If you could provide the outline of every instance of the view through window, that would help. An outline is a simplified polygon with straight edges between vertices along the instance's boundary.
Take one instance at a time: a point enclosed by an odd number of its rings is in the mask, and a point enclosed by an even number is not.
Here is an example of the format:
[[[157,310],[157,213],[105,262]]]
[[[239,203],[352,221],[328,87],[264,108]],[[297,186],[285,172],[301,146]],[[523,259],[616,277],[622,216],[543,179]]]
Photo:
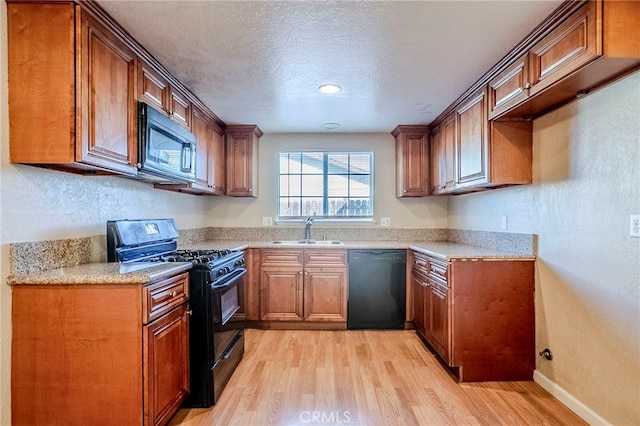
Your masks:
[[[279,154],[279,208],[278,215],[280,219],[291,219],[307,217],[339,218],[362,218],[373,217],[373,179],[372,172],[373,152],[317,152],[283,152]]]

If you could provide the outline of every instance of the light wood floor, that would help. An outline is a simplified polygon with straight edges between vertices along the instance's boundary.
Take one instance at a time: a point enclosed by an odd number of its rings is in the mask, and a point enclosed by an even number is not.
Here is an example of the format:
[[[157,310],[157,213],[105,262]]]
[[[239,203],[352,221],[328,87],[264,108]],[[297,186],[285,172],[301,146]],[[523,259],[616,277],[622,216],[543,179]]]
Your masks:
[[[210,409],[181,409],[172,420],[171,425],[444,425],[450,424],[481,425],[585,425],[583,421],[534,382],[509,382],[457,383],[412,331],[295,331],[246,329],[245,355],[217,404]]]

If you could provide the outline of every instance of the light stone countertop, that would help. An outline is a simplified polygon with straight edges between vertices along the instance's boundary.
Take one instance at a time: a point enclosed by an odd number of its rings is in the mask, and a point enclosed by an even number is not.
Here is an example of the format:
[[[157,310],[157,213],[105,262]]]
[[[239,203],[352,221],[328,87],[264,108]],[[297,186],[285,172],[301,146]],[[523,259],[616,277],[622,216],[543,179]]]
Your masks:
[[[66,284],[74,285],[83,284],[145,284],[162,278],[176,275],[189,270],[193,265],[189,262],[173,262],[159,263],[143,262],[131,264],[112,263],[91,263],[68,267],[54,269],[26,275],[10,275],[7,279],[7,284],[14,285],[35,284],[39,285]]]
[[[179,249],[216,249],[243,250],[248,248],[299,249],[410,249],[449,261],[465,259],[535,260],[535,256],[530,254],[522,254],[451,242],[417,242],[395,241],[351,241],[340,244],[299,244],[295,243],[275,244],[269,241],[248,241],[216,240],[180,246]],[[140,262],[126,265],[115,263],[91,263],[48,270],[36,273],[21,275],[10,275],[7,279],[8,285],[38,284],[144,284],[191,269],[191,262],[179,263],[172,262],[161,263]]]
[[[178,248],[193,249],[218,249],[241,250],[248,248],[301,249],[409,249],[424,253],[428,255],[449,261],[459,259],[493,259],[516,260],[535,260],[535,256],[530,254],[524,254],[469,245],[452,242],[417,242],[395,241],[352,241],[339,244],[323,244],[321,240],[318,244],[292,243],[274,243],[267,241],[243,241],[219,240],[217,241],[210,241],[193,244]]]

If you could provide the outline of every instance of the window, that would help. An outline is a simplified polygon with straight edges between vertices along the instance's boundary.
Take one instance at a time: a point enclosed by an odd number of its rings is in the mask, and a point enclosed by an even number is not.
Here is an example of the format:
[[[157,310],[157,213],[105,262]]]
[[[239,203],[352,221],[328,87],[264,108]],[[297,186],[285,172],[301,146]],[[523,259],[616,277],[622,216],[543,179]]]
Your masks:
[[[279,172],[278,215],[280,219],[296,219],[310,216],[335,219],[346,218],[373,218],[373,179],[372,172],[373,152],[281,152],[279,156]]]

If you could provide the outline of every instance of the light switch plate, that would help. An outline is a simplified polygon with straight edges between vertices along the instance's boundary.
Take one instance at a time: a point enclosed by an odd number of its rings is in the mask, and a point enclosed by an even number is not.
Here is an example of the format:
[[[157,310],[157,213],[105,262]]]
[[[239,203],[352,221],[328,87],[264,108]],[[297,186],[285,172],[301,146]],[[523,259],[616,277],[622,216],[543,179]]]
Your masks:
[[[384,218],[381,218],[381,226],[385,227],[389,227],[390,225],[390,218],[386,217],[382,217]]]
[[[630,215],[630,236],[633,237],[640,238],[640,215]]]
[[[262,221],[262,225],[265,226],[272,226],[273,224],[273,222],[272,217],[263,217]]]

